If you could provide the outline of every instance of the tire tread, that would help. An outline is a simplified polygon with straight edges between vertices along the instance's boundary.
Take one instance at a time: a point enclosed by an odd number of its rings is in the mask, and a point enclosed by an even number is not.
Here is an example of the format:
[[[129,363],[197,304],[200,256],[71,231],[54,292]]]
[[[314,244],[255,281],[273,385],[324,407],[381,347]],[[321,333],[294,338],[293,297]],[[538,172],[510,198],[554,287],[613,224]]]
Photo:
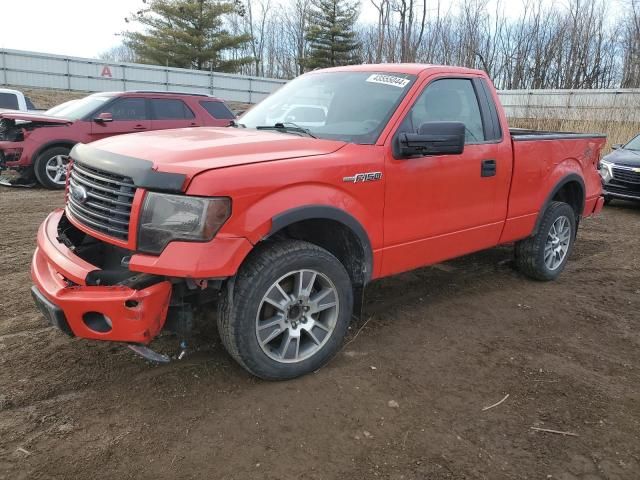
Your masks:
[[[548,273],[540,261],[539,252],[544,249],[548,231],[553,223],[559,215],[561,210],[571,209],[571,215],[574,215],[573,210],[567,203],[556,201],[552,201],[545,211],[543,217],[536,234],[516,243],[515,248],[515,262],[517,269],[525,275],[535,280],[546,281],[554,279],[557,275],[550,277]],[[573,235],[574,237],[571,241],[570,248],[567,254],[567,260],[571,252],[575,235],[575,222],[571,222]]]
[[[253,300],[248,293],[250,286],[260,278],[266,270],[279,262],[284,258],[295,256],[307,256],[311,258],[323,257],[342,265],[331,253],[312,243],[296,240],[284,240],[275,242],[266,242],[262,245],[257,246],[240,268],[236,277],[228,282],[223,290],[218,305],[218,313],[217,318],[219,334],[223,345],[235,361],[252,374],[261,378],[269,380],[276,380],[282,378],[266,375],[254,361],[241,353],[244,340],[243,332],[238,328],[240,322],[234,320],[237,311],[242,311]],[[344,274],[348,276],[345,269]]]

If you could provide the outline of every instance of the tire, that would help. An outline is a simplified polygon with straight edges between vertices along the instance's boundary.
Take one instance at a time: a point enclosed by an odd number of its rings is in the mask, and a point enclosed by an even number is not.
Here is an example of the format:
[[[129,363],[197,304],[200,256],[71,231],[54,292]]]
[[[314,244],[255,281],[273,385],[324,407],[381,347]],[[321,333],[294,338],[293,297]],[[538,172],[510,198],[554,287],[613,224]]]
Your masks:
[[[282,380],[294,378],[315,371],[327,363],[339,350],[349,325],[353,309],[353,293],[350,278],[341,262],[329,252],[313,244],[295,240],[286,240],[258,247],[243,264],[235,278],[227,282],[218,305],[218,329],[223,344],[231,356],[252,375],[269,380]],[[302,295],[296,296],[296,284],[303,285]]]
[[[70,149],[66,147],[53,147],[45,150],[39,154],[34,164],[34,171],[37,181],[44,187],[48,189],[61,189],[65,188],[66,180],[66,170],[63,175],[62,169],[67,167]]]
[[[607,206],[612,202],[612,197],[608,195],[605,195],[604,200],[604,205]]]
[[[533,236],[516,243],[515,248],[515,262],[517,267],[522,273],[531,278],[542,281],[555,280],[565,268],[567,261],[571,254],[576,236],[576,213],[567,203],[554,201],[547,208],[540,223],[537,233]],[[553,235],[554,227],[558,227],[558,232],[562,231],[564,235]],[[565,248],[564,226],[568,228],[566,240],[566,251]],[[559,258],[559,250],[564,251],[562,258]],[[554,253],[549,257],[550,248]],[[557,261],[555,266],[553,260]],[[563,225],[562,230],[559,225]]]

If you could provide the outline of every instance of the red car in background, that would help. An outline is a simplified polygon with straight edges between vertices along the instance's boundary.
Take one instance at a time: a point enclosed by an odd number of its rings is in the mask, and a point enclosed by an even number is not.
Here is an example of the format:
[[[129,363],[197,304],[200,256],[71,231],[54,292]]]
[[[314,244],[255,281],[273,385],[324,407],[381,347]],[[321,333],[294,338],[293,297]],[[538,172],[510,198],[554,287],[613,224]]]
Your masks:
[[[169,92],[131,91],[127,92],[104,92],[94,94],[41,114],[13,111],[0,113],[0,171],[7,169],[15,170],[21,173],[20,182],[33,183],[34,179],[46,188],[60,189],[65,187],[69,151],[78,143],[87,143],[111,136],[134,132],[202,126],[227,126],[236,116],[221,100],[210,95]]]

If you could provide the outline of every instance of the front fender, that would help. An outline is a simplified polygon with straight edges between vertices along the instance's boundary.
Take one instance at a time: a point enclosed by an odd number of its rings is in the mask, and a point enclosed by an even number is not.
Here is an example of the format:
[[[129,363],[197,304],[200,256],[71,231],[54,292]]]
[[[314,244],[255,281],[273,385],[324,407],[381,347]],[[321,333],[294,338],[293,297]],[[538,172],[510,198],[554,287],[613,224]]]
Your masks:
[[[208,171],[193,177],[186,192],[191,195],[212,196],[229,196],[232,200],[232,215],[218,233],[230,236],[246,238],[255,245],[276,230],[285,213],[305,208],[305,215],[321,212],[322,208],[336,212],[344,212],[342,223],[351,223],[361,228],[348,225],[359,237],[366,236],[372,254],[382,250],[383,239],[384,179],[382,175],[374,181],[350,182],[343,180],[360,172],[382,171],[382,154],[378,155],[374,147],[367,146],[366,151],[358,146],[349,146],[333,155],[266,162]],[[354,222],[347,222],[343,218],[351,218]]]
[[[261,198],[245,210],[239,212],[230,224],[224,225],[227,232],[235,231],[239,228],[244,230],[245,236],[254,244],[283,227],[291,223],[297,218],[301,220],[313,218],[314,213],[318,215],[314,218],[330,218],[352,226],[357,223],[362,233],[366,234],[369,245],[374,242],[366,232],[376,231],[376,220],[360,201],[349,193],[331,186],[311,183],[286,186]],[[346,222],[344,218],[352,218],[354,222]],[[301,213],[302,215],[293,214],[294,210]],[[334,211],[334,215],[326,213]],[[342,216],[335,212],[343,212]]]

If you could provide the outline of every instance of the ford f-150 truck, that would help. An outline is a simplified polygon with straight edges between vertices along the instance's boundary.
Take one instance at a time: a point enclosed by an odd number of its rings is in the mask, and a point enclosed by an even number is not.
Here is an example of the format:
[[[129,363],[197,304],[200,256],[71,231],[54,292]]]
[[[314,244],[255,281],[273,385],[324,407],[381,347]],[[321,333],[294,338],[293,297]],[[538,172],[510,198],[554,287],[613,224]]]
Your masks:
[[[605,139],[602,135],[510,130],[493,86],[485,73],[471,69],[413,64],[346,66],[310,72],[288,83],[227,128],[191,128],[127,135],[73,148],[65,209],[54,210],[40,227],[32,265],[33,299],[50,322],[71,336],[127,343],[148,358],[158,358],[148,345],[164,328],[177,333],[182,342],[187,338],[194,311],[213,312],[223,344],[236,361],[251,373],[266,379],[288,379],[316,370],[337,353],[352,317],[360,313],[365,285],[374,280],[502,244],[515,244],[515,264],[525,275],[538,280],[553,280],[562,272],[570,255],[581,219],[601,211],[604,202],[597,164]],[[299,111],[295,122],[266,123],[292,104],[319,106],[308,120]],[[327,112],[320,121],[317,110]]]

